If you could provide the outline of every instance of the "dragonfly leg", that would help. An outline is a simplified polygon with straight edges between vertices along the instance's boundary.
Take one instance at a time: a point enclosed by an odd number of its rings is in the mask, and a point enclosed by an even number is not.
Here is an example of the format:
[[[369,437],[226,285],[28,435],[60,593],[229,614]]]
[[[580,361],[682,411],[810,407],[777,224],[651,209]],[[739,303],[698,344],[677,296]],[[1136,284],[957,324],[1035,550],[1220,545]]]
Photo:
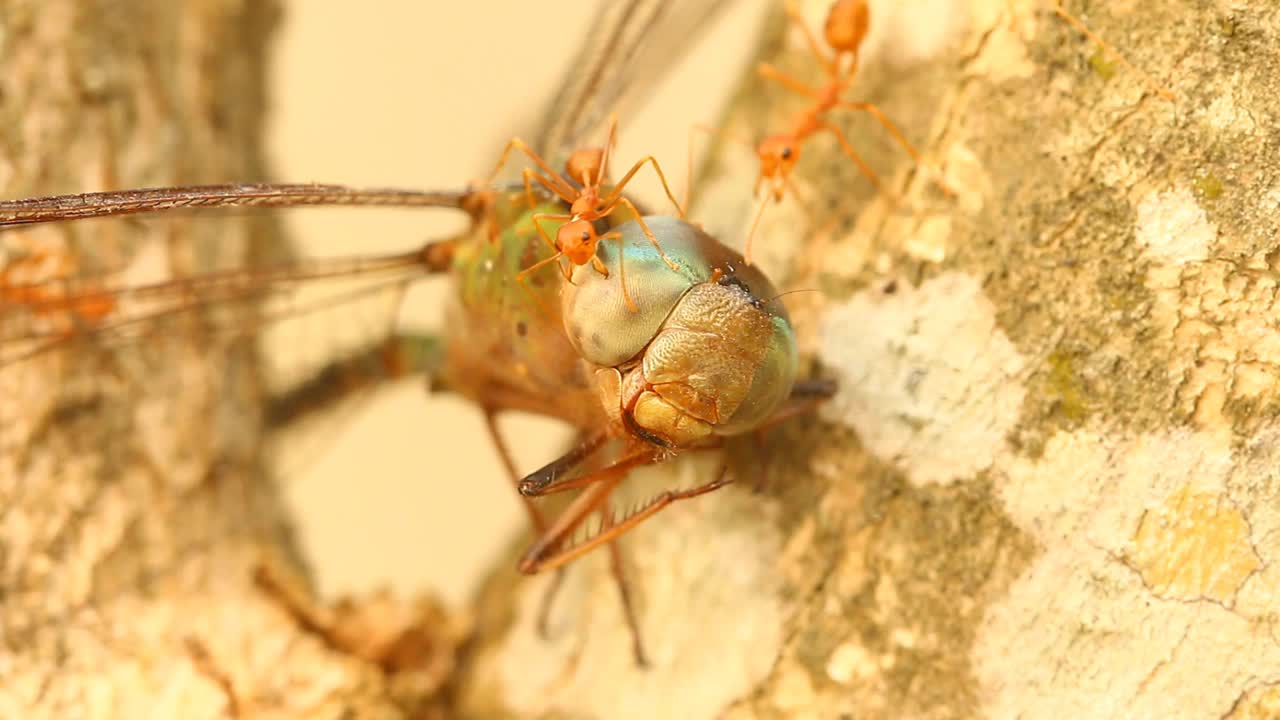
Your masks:
[[[483,408],[483,414],[487,432],[494,447],[514,487],[522,477],[516,470],[508,445],[497,423],[497,411],[492,408]],[[544,533],[548,526],[546,519],[531,498],[521,495],[521,499],[530,523],[535,533]]]
[[[564,457],[576,456],[575,464],[599,447],[599,443],[593,445],[588,441],[552,464],[528,476],[519,483],[518,488],[521,494],[527,497],[540,497],[570,490],[594,485],[608,480],[615,475],[623,475],[631,469],[651,463],[656,455],[654,449],[642,446],[626,454],[621,458],[600,470],[569,479],[559,479],[555,476],[572,465],[564,463]],[[557,469],[548,471],[555,463],[561,463]],[[588,452],[584,454],[582,448],[588,448]]]
[[[773,415],[762,423],[756,430],[766,430],[795,417],[812,411],[835,394],[836,390],[835,384],[828,381],[818,380],[797,382],[786,404]]]
[[[517,471],[507,443],[497,423],[496,410],[487,406],[483,411],[486,427],[491,440],[513,486],[517,484],[521,477]],[[554,599],[563,583],[565,570],[558,569],[550,584],[545,591],[539,607],[537,625],[539,635],[545,638],[549,636],[549,619]],[[531,497],[520,496],[535,537],[545,532],[548,526],[548,522]]]
[[[637,666],[644,668],[648,667],[649,663],[644,649],[643,640],[629,585],[624,572],[624,560],[620,545],[616,542],[608,542],[611,575],[618,590],[625,620],[628,626],[632,639],[633,653]],[[604,513],[605,522],[610,522],[612,518],[612,510],[607,506]]]
[[[644,507],[621,520],[603,527],[600,532],[577,545],[562,547],[563,541],[570,536],[592,512],[602,507],[623,477],[613,472],[613,468],[606,468],[599,473],[610,473],[589,487],[554,521],[548,532],[531,546],[522,557],[518,567],[521,572],[530,574],[561,567],[603,544],[611,542],[671,504],[712,492],[730,483],[724,471],[712,482],[682,491],[665,491],[650,499]],[[657,456],[651,456],[650,462]]]

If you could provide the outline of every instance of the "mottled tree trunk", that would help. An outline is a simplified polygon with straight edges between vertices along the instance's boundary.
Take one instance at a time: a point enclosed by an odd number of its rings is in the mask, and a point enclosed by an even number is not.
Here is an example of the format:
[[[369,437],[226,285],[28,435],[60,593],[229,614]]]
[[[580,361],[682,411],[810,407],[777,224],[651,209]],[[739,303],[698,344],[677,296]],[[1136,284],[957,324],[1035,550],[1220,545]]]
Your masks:
[[[869,116],[840,120],[885,185],[877,194],[829,137],[808,145],[795,175],[809,213],[792,200],[770,209],[755,248],[783,288],[815,290],[787,298],[815,373],[839,379],[841,393],[818,415],[776,433],[765,493],[738,486],[664,512],[624,541],[653,669],[635,670],[602,552],[573,566],[544,641],[534,630],[543,581],[519,582],[506,570],[494,576],[482,601],[481,630],[460,697],[474,716],[637,718],[781,717],[848,718],[1275,717],[1279,694],[1280,427],[1277,224],[1280,219],[1280,11],[1272,1],[1067,4],[1177,98],[1167,102],[1053,14],[1050,2],[908,0],[873,4],[872,35],[856,95],[878,103],[923,150],[925,167],[917,170]],[[727,241],[741,240],[750,216],[751,154],[726,142],[707,166],[694,214]],[[728,130],[751,136],[782,129],[802,101],[750,75],[727,118]],[[810,79],[817,69],[797,36],[774,29],[762,56]],[[634,481],[647,487],[695,481],[676,467]],[[816,23],[827,2],[806,5]]]
[[[440,667],[411,678],[381,671],[397,662],[375,647],[394,625],[418,622],[416,611],[381,605],[357,649],[336,625],[363,620],[312,609],[309,630],[286,601],[254,583],[254,570],[267,561],[286,585],[298,568],[277,493],[263,470],[259,403],[262,387],[253,345],[208,335],[195,317],[119,350],[87,342],[0,370],[0,715],[7,718],[301,716],[370,711],[382,717],[424,711]],[[221,0],[98,2],[91,0],[0,1],[0,183],[6,198],[133,187],[265,179],[262,144],[266,50],[279,10],[273,2]],[[78,273],[124,268],[133,282],[246,262],[269,251],[275,229],[261,214],[214,214],[159,220],[67,224],[4,234],[5,262],[40,256],[78,257]],[[10,306],[4,332],[18,332],[18,312]]]

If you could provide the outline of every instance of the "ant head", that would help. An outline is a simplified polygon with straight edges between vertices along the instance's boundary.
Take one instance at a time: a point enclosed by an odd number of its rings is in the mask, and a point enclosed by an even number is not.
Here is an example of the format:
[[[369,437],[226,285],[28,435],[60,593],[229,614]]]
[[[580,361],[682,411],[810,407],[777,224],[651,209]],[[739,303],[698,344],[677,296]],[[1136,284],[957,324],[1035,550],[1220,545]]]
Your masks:
[[[828,45],[838,52],[857,52],[868,31],[869,21],[869,10],[866,0],[840,0],[833,4],[828,14],[824,28],[824,35]]]
[[[567,160],[565,166],[566,174],[572,179],[585,187],[596,183],[597,176],[599,175],[604,153],[602,148],[588,148],[574,151]]]
[[[757,151],[760,161],[760,177],[781,180],[789,175],[799,157],[799,146],[790,135],[774,135],[767,138],[758,146]]]
[[[556,241],[557,246],[574,265],[584,265],[594,257],[599,239],[593,225],[587,220],[572,220],[562,225],[557,232]]]

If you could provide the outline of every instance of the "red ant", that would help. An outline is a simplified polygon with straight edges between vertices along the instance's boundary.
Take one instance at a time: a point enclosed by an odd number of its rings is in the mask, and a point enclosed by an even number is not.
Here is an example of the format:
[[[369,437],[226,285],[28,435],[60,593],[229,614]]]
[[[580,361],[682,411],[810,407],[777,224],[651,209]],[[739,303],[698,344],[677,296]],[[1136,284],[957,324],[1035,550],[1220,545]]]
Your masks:
[[[824,69],[826,83],[814,87],[767,63],[758,65],[758,74],[812,100],[812,104],[796,115],[789,130],[768,136],[755,147],[760,169],[755,189],[758,195],[762,184],[769,182],[769,192],[775,202],[780,201],[786,188],[790,187],[790,175],[799,159],[801,147],[808,138],[822,131],[830,132],[836,139],[842,150],[879,191],[879,178],[854,149],[842,131],[827,120],[827,114],[835,109],[866,112],[876,119],[917,164],[922,163],[919,153],[892,121],[877,107],[871,103],[846,101],[841,96],[851,85],[859,68],[859,50],[867,34],[870,14],[866,0],[837,0],[830,9],[824,27],[824,38],[834,53],[829,58],[823,51],[816,36],[804,21],[795,0],[786,0],[785,10],[789,20],[801,29],[810,51]],[[767,202],[767,197],[755,215],[744,248],[744,261],[750,265],[752,241]]]
[[[526,196],[531,207],[536,206],[530,181],[535,181],[571,206],[567,214],[535,213],[532,217],[535,228],[555,253],[516,274],[516,279],[528,291],[525,277],[544,266],[566,256],[571,266],[559,265],[566,280],[571,280],[572,266],[590,263],[596,271],[607,277],[610,272],[596,255],[597,244],[604,239],[616,239],[619,243],[619,273],[624,299],[632,313],[639,309],[627,289],[620,232],[596,233],[594,222],[607,216],[620,206],[629,210],[670,270],[678,271],[679,267],[664,251],[632,202],[621,194],[625,186],[644,164],[651,163],[667,196],[683,220],[686,213],[674,196],[656,159],[652,155],[641,158],[607,193],[602,194],[610,153],[616,141],[617,117],[610,118],[607,142],[603,148],[580,149],[572,153],[565,165],[565,175],[556,172],[521,139],[515,138],[508,143],[486,185],[491,186],[513,150],[524,152],[545,175],[530,168],[524,168],[523,175]],[[558,228],[554,242],[541,224],[542,219],[566,221]],[[578,183],[581,187],[575,187],[568,179]]]

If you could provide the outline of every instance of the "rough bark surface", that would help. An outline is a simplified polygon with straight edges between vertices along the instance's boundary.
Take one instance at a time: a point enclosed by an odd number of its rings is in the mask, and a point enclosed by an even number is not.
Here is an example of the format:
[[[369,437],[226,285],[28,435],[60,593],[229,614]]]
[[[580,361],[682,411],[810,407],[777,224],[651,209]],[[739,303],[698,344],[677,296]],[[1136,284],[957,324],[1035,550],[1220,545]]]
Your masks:
[[[615,594],[600,552],[574,565],[553,613],[549,640],[538,637],[534,626],[544,581],[520,582],[508,571],[496,573],[482,599],[478,636],[458,696],[474,717],[890,718],[1273,717],[1279,680],[1280,447],[1277,221],[1280,217],[1280,8],[1265,0],[1147,3],[1068,2],[1068,8],[1176,95],[1169,103],[1052,13],[1048,2],[909,0],[872,5],[872,32],[857,95],[880,105],[924,151],[926,168],[915,169],[875,122],[863,115],[839,121],[885,184],[877,194],[828,137],[808,145],[795,175],[809,212],[791,200],[770,209],[756,247],[760,261],[784,289],[815,289],[788,298],[816,373],[839,378],[842,391],[823,411],[776,434],[765,493],[738,486],[667,511],[624,540],[652,670],[634,669]],[[742,238],[751,212],[752,155],[726,142],[706,167],[694,215],[724,239]],[[804,101],[749,76],[725,123],[731,132],[755,136],[782,129]],[[761,56],[809,79],[818,73],[798,35],[781,31],[781,17]],[[645,487],[694,484],[695,467],[679,463],[628,482]],[[813,1],[805,8],[816,25],[829,3]]]
[[[263,471],[259,403],[261,383],[252,346],[204,334],[198,317],[114,350],[88,342],[0,371],[0,718],[427,716],[446,667],[432,664],[436,638],[450,637],[445,620],[431,604],[400,607],[383,597],[334,609],[309,607],[304,586],[292,590],[298,567],[275,489]],[[118,4],[85,0],[6,0],[0,3],[0,178],[5,198],[120,188],[265,179],[262,133],[266,50],[279,8],[262,0],[140,0]],[[78,257],[78,273],[122,269],[138,282],[251,261],[274,241],[274,227],[259,214],[224,214],[153,221],[81,223],[4,234],[5,262],[36,256]],[[268,592],[253,576],[264,561],[288,590]]]

